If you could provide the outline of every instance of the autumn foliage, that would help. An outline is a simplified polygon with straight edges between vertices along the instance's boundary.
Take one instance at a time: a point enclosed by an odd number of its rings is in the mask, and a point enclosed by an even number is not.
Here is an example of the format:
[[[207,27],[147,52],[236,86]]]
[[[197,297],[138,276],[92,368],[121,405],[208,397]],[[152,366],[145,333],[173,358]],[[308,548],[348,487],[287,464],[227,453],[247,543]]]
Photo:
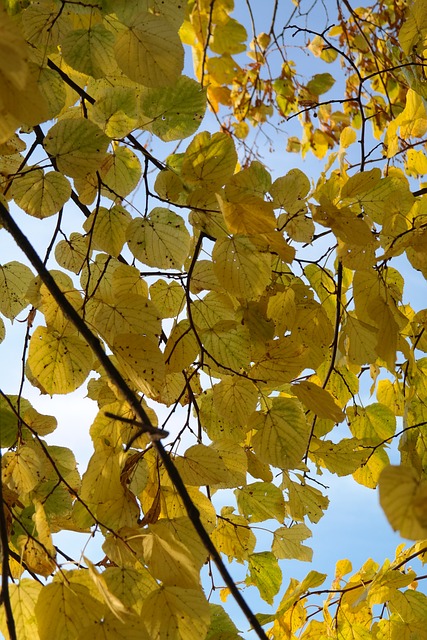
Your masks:
[[[40,640],[235,640],[251,626],[258,638],[317,640],[427,639],[427,602],[410,562],[427,554],[427,313],[419,294],[427,276],[427,188],[419,181],[426,172],[427,92],[426,72],[427,4],[424,0],[379,0],[361,8],[351,1],[331,3],[225,0],[81,0],[4,0],[0,23],[0,241],[10,233],[18,247],[15,260],[0,264],[0,341],[7,345],[10,320],[26,321],[22,378],[0,392],[1,499],[0,534],[2,551],[0,629],[6,638]],[[311,569],[303,581],[283,577],[287,559],[313,562],[308,542],[328,505],[327,491],[316,476],[323,470],[380,491],[381,505],[392,527],[411,542],[381,566],[370,560],[358,570],[338,558],[335,577]],[[54,444],[57,417],[42,414],[25,396],[31,385],[45,395],[70,394],[83,385],[99,413],[86,426],[94,445],[88,468],[79,469],[72,449]],[[55,538],[63,531],[95,536],[103,550],[95,557],[75,556]],[[283,174],[269,158],[269,147],[288,159],[316,157],[320,170],[315,177],[295,167]],[[221,603],[209,601],[208,571],[223,601],[234,598],[248,622],[241,633]],[[37,253],[24,222],[36,218],[44,254]],[[234,584],[232,560],[246,567],[244,584]],[[252,609],[251,589],[266,602],[262,614]],[[388,451],[398,445],[400,464],[390,465]],[[418,282],[416,290],[404,286],[408,274]]]

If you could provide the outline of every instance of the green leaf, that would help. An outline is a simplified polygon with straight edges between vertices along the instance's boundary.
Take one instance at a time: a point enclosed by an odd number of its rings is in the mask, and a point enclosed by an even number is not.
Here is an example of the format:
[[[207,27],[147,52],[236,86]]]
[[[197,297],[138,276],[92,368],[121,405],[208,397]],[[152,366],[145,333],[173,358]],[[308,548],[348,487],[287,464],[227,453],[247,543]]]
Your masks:
[[[327,73],[323,73],[319,74],[315,74],[307,84],[306,87],[308,91],[312,94],[316,95],[320,95],[327,92],[333,87],[335,83],[335,79],[331,74]]]
[[[246,579],[246,583],[257,587],[263,600],[272,605],[274,597],[278,593],[282,583],[282,572],[279,566],[277,559],[272,552],[261,552],[249,555],[249,575]]]
[[[105,28],[103,24],[93,24],[87,29],[78,29],[68,32],[61,44],[61,48],[62,54],[66,62],[73,68],[80,72],[95,78],[103,77],[115,70],[116,66],[113,47],[115,39],[113,33]]]

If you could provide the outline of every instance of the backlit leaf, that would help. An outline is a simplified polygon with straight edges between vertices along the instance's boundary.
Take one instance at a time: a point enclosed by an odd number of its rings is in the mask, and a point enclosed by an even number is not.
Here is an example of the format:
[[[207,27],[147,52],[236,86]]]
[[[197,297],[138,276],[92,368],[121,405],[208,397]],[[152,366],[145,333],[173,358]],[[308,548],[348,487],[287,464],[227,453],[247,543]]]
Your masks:
[[[65,394],[75,390],[85,381],[92,367],[93,359],[92,353],[85,340],[76,335],[63,336],[45,327],[38,327],[34,332],[31,339],[28,359],[28,363],[32,374],[43,387],[46,393],[52,394],[56,393]]]
[[[131,79],[147,87],[161,87],[171,85],[179,79],[182,70],[184,54],[182,45],[175,28],[167,19],[160,15],[154,15],[147,12],[136,13],[118,36],[114,48],[117,62],[122,71]]]
[[[193,134],[199,127],[203,118],[206,106],[206,96],[204,92],[196,81],[186,76],[180,76],[177,82],[169,87],[142,90],[140,105],[144,127],[164,141],[183,139]]]
[[[297,559],[303,561],[310,562],[312,558],[313,553],[312,549],[301,543],[305,540],[313,535],[306,525],[302,524],[297,524],[290,527],[281,527],[275,531],[272,547],[273,554],[279,559]]]
[[[52,171],[46,173],[39,169],[25,173],[14,180],[12,188],[12,194],[16,204],[29,214],[40,219],[48,217],[58,212],[65,204],[69,199],[71,195],[71,187],[69,182],[60,172]]]
[[[88,174],[100,168],[109,144],[109,140],[99,127],[87,119],[83,118],[74,118],[59,121],[50,129],[44,140],[44,146],[47,153],[55,158],[59,170],[73,178],[83,178]]]
[[[15,261],[0,266],[0,312],[8,318],[12,319],[16,317],[28,304],[25,298],[26,293],[29,286],[33,279],[33,275],[31,271],[27,266]]]
[[[250,428],[257,430],[252,439],[252,445],[256,453],[262,461],[284,469],[292,468],[300,463],[308,443],[309,433],[309,427],[300,403],[292,398],[273,398],[271,406],[267,411],[254,413],[249,423]]]
[[[188,255],[190,244],[190,237],[183,220],[179,215],[167,209],[158,207],[153,209],[148,217],[144,219],[136,218],[131,222],[127,230],[127,241],[130,249],[136,258],[147,265],[164,269],[179,269]]]
[[[191,638],[204,637],[209,626],[210,616],[209,605],[201,589],[190,589],[169,586],[161,587],[151,592],[146,599],[142,608],[141,614],[151,638],[167,638],[171,640],[180,640],[184,638]]]
[[[402,537],[415,540],[426,538],[427,534],[427,513],[426,508],[427,484],[425,479],[419,478],[415,470],[407,466],[390,466],[383,470],[380,476],[379,485],[381,505],[393,529],[399,531]]]

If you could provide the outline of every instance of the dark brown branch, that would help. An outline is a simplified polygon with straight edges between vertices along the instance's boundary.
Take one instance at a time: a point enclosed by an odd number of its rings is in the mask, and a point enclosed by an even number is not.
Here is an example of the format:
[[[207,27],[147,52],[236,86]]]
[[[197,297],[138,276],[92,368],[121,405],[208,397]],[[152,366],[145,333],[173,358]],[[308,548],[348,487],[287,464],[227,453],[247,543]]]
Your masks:
[[[261,640],[267,640],[267,636],[255,615],[241,594],[221,558],[220,554],[211,540],[201,521],[199,511],[193,502],[181,477],[172,460],[159,439],[159,430],[153,426],[138,397],[127,384],[125,380],[106,354],[98,338],[94,335],[62,292],[29,241],[15,222],[5,206],[0,201],[0,220],[34,267],[42,280],[62,310],[79,331],[101,363],[107,374],[118,388],[135,412],[144,426],[144,432],[148,433],[161,460],[186,509],[188,516],[206,549],[213,559],[222,578],[253,629]],[[16,640],[16,636],[11,636],[12,640]]]

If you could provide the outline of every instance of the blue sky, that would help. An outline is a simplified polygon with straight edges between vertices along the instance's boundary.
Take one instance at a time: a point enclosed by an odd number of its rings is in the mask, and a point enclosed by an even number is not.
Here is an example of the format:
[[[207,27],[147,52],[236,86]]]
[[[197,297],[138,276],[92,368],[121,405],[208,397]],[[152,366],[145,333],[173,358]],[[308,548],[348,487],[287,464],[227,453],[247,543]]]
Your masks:
[[[353,563],[354,572],[370,557],[382,565],[385,558],[393,556],[400,539],[391,529],[378,503],[377,492],[358,485],[352,478],[337,478],[326,473],[319,479],[329,487],[326,492],[330,499],[330,507],[317,525],[312,525],[313,537],[305,542],[314,549],[313,565],[295,562],[281,561],[285,588],[290,577],[303,578],[311,568],[332,575],[336,561],[347,558]],[[38,391],[27,383],[23,395],[30,400],[40,412],[55,415],[59,423],[57,431],[49,437],[49,442],[70,447],[75,453],[83,473],[92,451],[88,428],[96,411],[95,403],[85,399],[85,385],[73,394],[52,398],[41,396]],[[296,119],[281,125],[282,133],[274,133],[274,153],[269,152],[267,144],[263,152],[265,161],[275,177],[283,175],[292,168],[299,167],[315,182],[324,163],[309,156],[303,160],[299,156],[286,154],[286,134],[299,135],[300,128]],[[20,359],[26,325],[15,321],[13,325],[6,321],[6,341],[0,345],[0,386],[5,393],[14,394],[19,387],[22,363]],[[43,254],[56,220],[37,220],[13,209],[18,221],[25,222],[24,230]],[[426,284],[423,278],[418,280],[414,271],[409,272],[402,261],[408,299],[414,307],[421,306],[426,298]],[[258,32],[268,30],[270,12],[273,2],[252,1]],[[2,264],[15,259],[21,261],[22,257],[4,230],[0,230],[0,260]],[[81,213],[73,207],[65,211],[64,230],[75,230],[83,219]],[[89,537],[79,535],[72,544],[78,554],[88,541],[89,547],[85,552],[89,555],[91,546],[95,554],[99,552],[96,542],[90,541]],[[316,61],[295,49],[296,54],[301,62],[303,71],[313,73]],[[253,589],[247,595],[255,611],[270,611],[268,605],[258,600]],[[243,632],[248,627],[229,600],[229,606],[237,625]],[[235,0],[239,8],[236,18],[241,19],[240,8],[246,3],[241,0]],[[68,544],[70,534],[60,534],[61,542]],[[155,147],[154,153],[164,157],[166,152]],[[208,116],[202,128],[207,126],[213,121],[212,116]],[[392,458],[398,459],[395,450]],[[365,396],[364,401],[369,403],[369,398]],[[329,579],[324,587],[331,585]],[[19,318],[25,318],[25,311]]]

